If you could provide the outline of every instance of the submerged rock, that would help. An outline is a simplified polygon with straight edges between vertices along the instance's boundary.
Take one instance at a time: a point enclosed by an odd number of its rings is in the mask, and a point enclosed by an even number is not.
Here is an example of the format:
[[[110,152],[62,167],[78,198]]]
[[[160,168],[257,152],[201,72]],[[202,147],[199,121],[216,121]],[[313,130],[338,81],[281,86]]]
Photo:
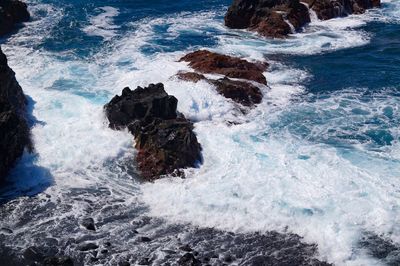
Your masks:
[[[15,24],[23,22],[29,21],[30,15],[27,9],[27,5],[19,0],[0,0],[0,36],[4,35],[12,31],[15,26]]]
[[[266,77],[262,74],[267,68],[269,64],[263,63],[254,63],[235,57],[219,54],[204,50],[200,50],[187,54],[179,60],[182,61],[189,62],[189,66],[195,70],[202,73],[213,74],[219,74],[231,78],[243,79],[257,82],[263,84],[267,84]],[[186,78],[191,79],[189,78],[196,79],[201,77],[197,75],[190,77],[189,75],[186,75]]]
[[[196,166],[196,162],[201,161],[201,147],[193,131],[193,124],[189,121],[181,114],[177,112],[177,106],[178,100],[173,96],[168,95],[165,91],[163,84],[160,83],[155,85],[151,84],[146,88],[139,87],[133,91],[128,88],[123,89],[121,96],[115,96],[105,107],[106,115],[110,123],[110,128],[117,129],[128,128],[130,132],[134,135],[138,152],[136,159],[140,170],[143,177],[148,180],[156,179],[163,175],[175,173],[181,175],[180,169],[190,167]]]
[[[23,152],[25,147],[31,148],[29,133],[29,129],[25,117],[27,101],[20,86],[15,78],[15,74],[9,66],[8,66],[6,57],[0,49],[0,184],[1,184],[8,172],[14,165]]]
[[[310,22],[310,16],[308,7],[316,12],[319,19],[324,20],[351,14],[358,14],[363,13],[367,9],[380,6],[380,0],[286,0],[234,0],[225,17],[225,25],[230,28],[237,29],[247,29],[257,32],[266,37],[282,38],[295,31],[299,31],[303,26]]]

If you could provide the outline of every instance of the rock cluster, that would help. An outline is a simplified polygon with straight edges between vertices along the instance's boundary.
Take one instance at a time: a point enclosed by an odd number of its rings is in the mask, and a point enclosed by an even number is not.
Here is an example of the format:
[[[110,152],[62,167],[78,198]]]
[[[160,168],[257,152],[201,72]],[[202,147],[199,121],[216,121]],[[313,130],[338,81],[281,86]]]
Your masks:
[[[138,87],[133,91],[128,88],[123,89],[121,96],[115,96],[105,107],[106,115],[110,123],[110,127],[114,129],[119,129],[128,128],[135,138],[138,151],[136,158],[139,169],[146,180],[152,180],[167,174],[174,174],[182,175],[180,169],[190,167],[196,166],[196,163],[201,161],[201,147],[193,131],[193,124],[189,121],[181,114],[177,112],[177,106],[178,100],[173,96],[168,95],[165,91],[162,83],[157,84],[151,84],[146,88]]]
[[[368,9],[376,7],[380,7],[380,0],[302,0],[309,5],[309,7],[315,11],[319,19],[324,20],[332,19],[332,18],[345,16],[351,14],[359,14],[363,13]]]
[[[220,94],[232,100],[245,106],[251,106],[260,103],[262,99],[262,94],[259,88],[251,83],[253,81],[266,85],[267,83],[266,79],[263,73],[269,65],[265,63],[252,63],[242,59],[234,57],[211,52],[203,50],[190,53],[180,59],[180,61],[189,62],[189,66],[201,73],[192,72],[181,72],[176,75],[182,80],[196,82],[204,80],[214,85]],[[218,79],[212,79],[206,78],[202,73],[207,74],[215,74],[224,75],[225,77]],[[245,81],[240,81],[231,79],[231,78],[247,80]]]
[[[230,28],[239,29],[247,29],[257,32],[266,37],[281,38],[286,36],[294,31],[298,31],[305,25],[310,22],[309,7],[317,13],[318,18],[324,20],[351,14],[358,14],[363,13],[367,9],[380,6],[380,0],[302,0],[302,3],[298,0],[234,0],[225,17],[225,25]]]
[[[15,74],[9,66],[8,66],[6,57],[0,47],[0,183],[3,181],[8,172],[13,166],[17,160],[22,154],[25,147],[30,147],[29,129],[25,117],[25,113],[27,101],[20,86],[15,78]]]
[[[0,36],[4,35],[11,32],[14,28],[15,24],[23,22],[29,21],[30,15],[27,9],[27,5],[19,0],[0,0]]]

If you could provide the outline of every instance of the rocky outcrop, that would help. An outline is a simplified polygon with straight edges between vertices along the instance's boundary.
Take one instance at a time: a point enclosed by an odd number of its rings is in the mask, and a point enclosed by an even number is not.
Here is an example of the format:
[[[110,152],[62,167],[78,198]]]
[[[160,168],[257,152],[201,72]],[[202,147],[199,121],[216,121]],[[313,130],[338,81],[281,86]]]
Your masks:
[[[179,60],[182,61],[189,62],[189,66],[195,70],[202,73],[215,74],[219,74],[231,78],[244,79],[248,80],[255,81],[262,84],[267,84],[266,77],[262,74],[267,68],[269,64],[261,63],[252,63],[242,59],[225,55],[219,54],[204,50],[200,50],[188,54]]]
[[[197,82],[201,80],[207,81],[215,86],[218,93],[232,100],[245,106],[252,106],[261,102],[262,100],[262,94],[259,88],[255,85],[251,83],[253,81],[264,84],[268,84],[263,73],[269,65],[266,63],[252,63],[242,59],[234,57],[211,52],[209,51],[202,50],[187,54],[179,60],[189,62],[189,66],[200,73],[194,72],[181,72],[177,74],[178,78],[186,81]],[[224,75],[225,77],[218,79],[213,79],[205,77],[202,73],[207,74],[215,74]],[[243,81],[234,80],[230,78],[242,79]]]
[[[298,0],[234,0],[225,17],[225,25],[230,28],[237,29],[247,29],[257,32],[266,37],[281,38],[286,36],[294,31],[298,31],[305,25],[310,22],[310,17],[308,7],[313,9],[317,14],[318,18],[324,20],[347,15],[363,13],[367,9],[380,6],[380,0],[302,0],[302,3]]]
[[[8,66],[6,57],[0,49],[0,182],[1,184],[8,172],[13,166],[17,160],[22,154],[25,147],[31,148],[29,134],[29,130],[24,116],[27,102],[22,90],[15,78],[15,74],[9,66]]]
[[[178,100],[173,96],[168,95],[165,91],[163,84],[160,83],[155,85],[151,84],[146,88],[138,87],[133,91],[128,88],[123,89],[121,96],[115,96],[105,107],[106,115],[110,123],[110,127],[114,129],[119,129],[128,128],[130,132],[134,135],[138,152],[136,157],[138,168],[146,180],[151,180],[156,179],[163,175],[170,174],[182,175],[180,169],[196,166],[196,163],[201,161],[201,147],[193,131],[193,124],[189,121],[181,114],[177,112],[177,106]]]
[[[248,82],[233,80],[225,77],[217,80],[207,78],[203,75],[195,72],[179,72],[176,76],[180,79],[196,83],[202,80],[214,85],[216,88],[217,92],[225,97],[230,99],[245,106],[250,107],[260,103],[262,100],[263,95],[258,87]]]
[[[19,0],[0,0],[0,36],[4,35],[12,31],[17,23],[29,21],[30,15],[27,9],[27,5]]]
[[[363,13],[368,9],[376,7],[380,7],[380,0],[302,0],[309,5],[309,7],[315,11],[319,19],[326,20],[338,17],[346,16],[352,14],[359,14]]]
[[[292,27],[296,30],[298,30],[307,23],[310,22],[310,18],[308,8],[297,0],[235,0],[228,10],[228,11],[225,17],[225,25],[230,28],[239,29],[247,29],[255,31],[264,36],[278,38],[284,37],[292,32]]]

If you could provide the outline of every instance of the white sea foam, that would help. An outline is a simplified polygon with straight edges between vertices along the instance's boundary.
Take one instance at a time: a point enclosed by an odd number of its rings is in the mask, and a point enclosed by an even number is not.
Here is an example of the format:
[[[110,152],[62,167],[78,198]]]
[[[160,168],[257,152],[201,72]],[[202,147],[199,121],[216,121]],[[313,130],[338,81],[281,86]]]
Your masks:
[[[100,36],[105,40],[109,40],[113,38],[116,34],[116,30],[119,29],[119,26],[115,25],[113,21],[115,17],[119,15],[119,11],[117,8],[106,6],[98,9],[99,12],[102,12],[98,15],[89,18],[91,24],[82,30],[89,35],[94,36]]]

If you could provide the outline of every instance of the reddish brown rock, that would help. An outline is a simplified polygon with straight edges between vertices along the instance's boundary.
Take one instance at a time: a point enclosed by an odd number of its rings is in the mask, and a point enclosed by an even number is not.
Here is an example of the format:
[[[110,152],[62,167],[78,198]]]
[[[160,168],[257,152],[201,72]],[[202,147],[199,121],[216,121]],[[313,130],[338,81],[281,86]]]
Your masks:
[[[247,29],[255,31],[264,36],[269,37],[280,38],[284,37],[292,32],[289,22],[292,25],[295,31],[299,30],[305,25],[310,22],[310,17],[307,5],[315,11],[319,19],[325,20],[348,15],[364,13],[366,9],[380,6],[380,0],[301,0],[301,2],[298,0],[234,0],[225,17],[225,25],[230,28],[237,29]]]
[[[218,92],[225,97],[230,99],[245,106],[252,106],[261,102],[263,96],[259,88],[247,82],[236,81],[225,78],[217,80],[209,81],[216,86]]]
[[[232,78],[244,79],[259,82],[257,83],[267,84],[266,78],[263,73],[269,65],[265,63],[252,63],[242,59],[225,55],[219,54],[204,50],[200,50],[195,52],[190,53],[180,59],[182,61],[189,62],[189,64],[193,69],[202,73],[215,74],[220,74]]]
[[[165,91],[162,83],[155,85],[151,84],[146,88],[139,87],[133,91],[128,88],[124,89],[121,96],[115,96],[105,107],[106,115],[110,123],[110,127],[114,129],[122,129],[127,127],[134,136],[136,141],[136,146],[138,153],[136,159],[138,166],[143,178],[147,180],[153,180],[167,174],[176,174],[181,175],[181,168],[195,167],[197,163],[201,161],[201,147],[193,131],[193,124],[189,121],[181,114],[177,112],[177,99],[173,96],[168,95]]]
[[[295,31],[300,30],[305,24],[310,22],[310,18],[308,8],[297,0],[234,0],[225,17],[225,25],[230,28],[239,29],[249,29],[257,32],[263,36],[277,38],[281,38],[291,33],[292,31],[289,22],[293,27]]]
[[[239,81],[230,79],[225,77],[221,79],[216,80],[207,78],[203,75],[193,72],[179,72],[176,76],[181,79],[187,81],[194,82],[196,83],[201,80],[205,80],[216,87],[217,92],[225,97],[230,99],[245,106],[253,106],[261,102],[263,96],[260,89],[248,82]]]

